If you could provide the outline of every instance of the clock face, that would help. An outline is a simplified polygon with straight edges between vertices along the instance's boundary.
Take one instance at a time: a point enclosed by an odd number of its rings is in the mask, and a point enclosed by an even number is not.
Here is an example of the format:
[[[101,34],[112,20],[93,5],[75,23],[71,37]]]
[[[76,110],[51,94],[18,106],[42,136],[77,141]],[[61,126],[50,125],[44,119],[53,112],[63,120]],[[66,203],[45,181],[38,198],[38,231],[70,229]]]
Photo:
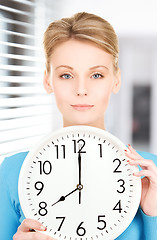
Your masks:
[[[96,128],[83,126],[73,126],[64,128],[52,134],[45,139],[34,149],[29,153],[25,160],[20,173],[19,182],[19,197],[22,209],[26,218],[31,218],[40,221],[47,229],[46,233],[56,239],[84,240],[88,239],[92,240],[99,239],[112,240],[119,236],[128,226],[131,222],[135,215],[139,205],[141,193],[141,182],[139,178],[133,176],[133,172],[137,172],[138,168],[129,165],[123,149],[127,149],[124,144],[108,132]]]

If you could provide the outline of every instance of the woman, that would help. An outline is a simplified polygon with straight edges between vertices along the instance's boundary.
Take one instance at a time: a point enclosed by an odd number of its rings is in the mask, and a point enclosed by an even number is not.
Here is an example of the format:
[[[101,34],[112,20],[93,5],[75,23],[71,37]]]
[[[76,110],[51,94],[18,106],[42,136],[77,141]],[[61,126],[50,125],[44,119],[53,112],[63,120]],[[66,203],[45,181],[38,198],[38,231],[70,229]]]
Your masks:
[[[44,43],[46,58],[46,70],[44,76],[44,86],[48,94],[54,92],[57,105],[63,117],[63,127],[75,125],[87,125],[99,128],[105,130],[105,126],[104,122],[105,114],[112,93],[116,94],[120,90],[121,80],[120,71],[118,65],[118,41],[114,30],[108,22],[101,18],[92,14],[84,13],[78,13],[72,17],[59,20],[50,24],[45,33],[44,38]],[[25,219],[22,212],[19,201],[17,188],[19,171],[27,153],[20,153],[4,160],[0,170],[1,181],[0,186],[1,197],[0,200],[1,211],[0,218],[1,231],[0,235],[1,239],[6,240],[13,238],[15,240],[36,239],[40,240],[53,239],[34,230],[46,231],[46,228],[36,221],[31,219]],[[125,155],[130,158],[129,164],[134,165],[138,165],[142,168],[141,172],[134,174],[138,177],[145,176],[142,180],[142,193],[140,207],[134,219],[130,225],[117,239],[138,240],[155,240],[157,237],[157,168],[154,162],[157,162],[157,156],[146,153],[142,153],[138,154],[129,144]]]

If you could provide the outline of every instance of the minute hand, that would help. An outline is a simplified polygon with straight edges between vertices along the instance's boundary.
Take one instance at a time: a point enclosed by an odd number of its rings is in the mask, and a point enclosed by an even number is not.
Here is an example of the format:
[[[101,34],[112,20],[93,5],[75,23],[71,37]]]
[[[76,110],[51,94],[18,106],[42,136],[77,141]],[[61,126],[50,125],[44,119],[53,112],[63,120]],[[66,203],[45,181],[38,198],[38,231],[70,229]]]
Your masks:
[[[81,185],[81,156],[80,151],[78,155],[78,159],[79,173],[79,185]]]
[[[79,192],[79,204],[81,204],[81,192],[83,185],[82,187],[81,180],[81,155],[79,151],[78,156],[78,160],[79,174],[79,186],[78,184]]]

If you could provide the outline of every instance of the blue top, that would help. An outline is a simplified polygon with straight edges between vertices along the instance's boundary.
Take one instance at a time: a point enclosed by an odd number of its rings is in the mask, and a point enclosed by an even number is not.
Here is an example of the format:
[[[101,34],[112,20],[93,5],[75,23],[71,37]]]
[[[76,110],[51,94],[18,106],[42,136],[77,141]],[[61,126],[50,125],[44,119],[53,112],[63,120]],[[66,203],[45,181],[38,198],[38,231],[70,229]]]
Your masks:
[[[18,179],[21,167],[24,160],[28,153],[29,152],[21,152],[5,159],[0,166],[0,240],[11,240],[16,232],[18,227],[21,223],[23,221],[24,217],[19,201],[18,194]],[[132,222],[129,226],[116,240],[157,240],[157,217],[153,217],[145,215],[140,207],[139,208],[136,215]],[[140,155],[146,159],[150,159],[154,161],[157,166],[157,156],[149,153],[143,152],[139,152]]]

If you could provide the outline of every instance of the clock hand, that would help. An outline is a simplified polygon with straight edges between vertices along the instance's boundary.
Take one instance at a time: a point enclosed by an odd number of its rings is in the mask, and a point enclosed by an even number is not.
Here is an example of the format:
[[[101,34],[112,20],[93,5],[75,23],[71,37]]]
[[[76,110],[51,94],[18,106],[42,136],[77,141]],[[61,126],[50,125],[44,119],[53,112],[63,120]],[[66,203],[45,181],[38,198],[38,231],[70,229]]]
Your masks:
[[[65,196],[61,196],[59,200],[50,206],[53,206],[59,202],[64,201],[66,197],[67,197],[76,191],[80,189],[79,188],[77,184],[77,188],[72,191],[66,195]]]
[[[79,191],[79,204],[81,204],[81,191],[83,187],[83,185],[81,183],[81,155],[79,151],[78,155],[78,159],[79,173],[79,183],[78,187]]]
[[[80,151],[78,155],[78,159],[79,171],[79,185],[81,185],[81,156]]]

